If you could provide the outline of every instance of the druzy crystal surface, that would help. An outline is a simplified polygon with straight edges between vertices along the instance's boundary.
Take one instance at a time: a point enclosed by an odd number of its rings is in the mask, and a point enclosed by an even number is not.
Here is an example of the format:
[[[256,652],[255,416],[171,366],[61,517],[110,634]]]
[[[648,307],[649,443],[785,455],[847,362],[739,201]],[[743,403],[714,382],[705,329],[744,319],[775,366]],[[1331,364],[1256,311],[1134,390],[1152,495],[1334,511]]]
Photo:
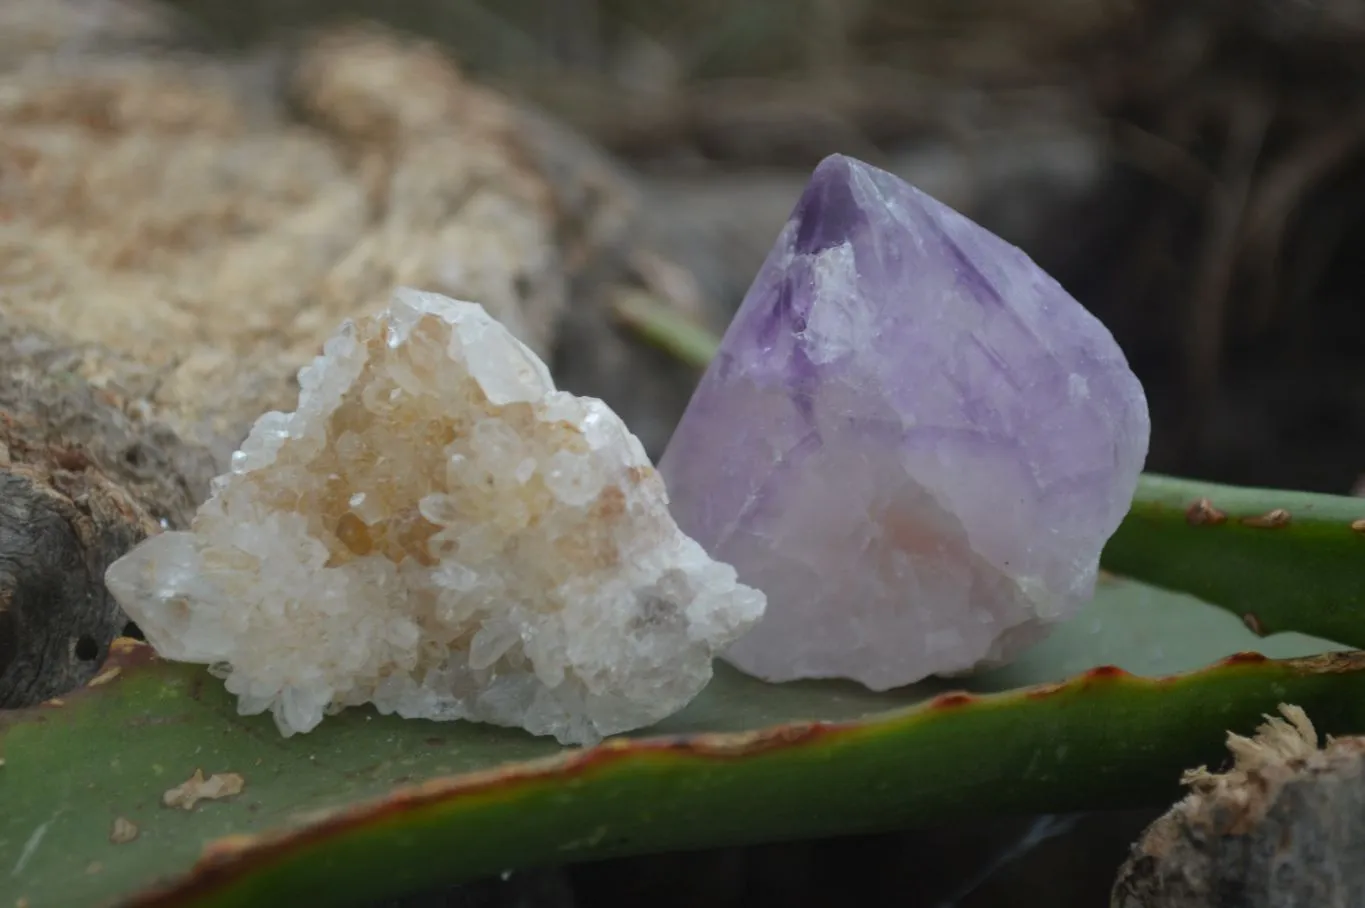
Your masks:
[[[680,527],[767,595],[769,608],[757,627],[728,650],[726,659],[762,678],[848,677],[878,690],[1000,662],[1042,637],[1048,626],[1073,614],[1092,595],[1100,552],[1130,503],[1148,448],[1149,422],[1143,390],[1109,332],[1020,250],[889,173],[836,155],[820,163],[722,341],[660,463]]]
[[[736,583],[734,569],[711,560],[670,518],[663,484],[638,441],[602,402],[557,391],[543,363],[479,306],[429,294],[400,290],[386,311],[344,326],[300,377],[298,410],[263,415],[187,531],[155,535],[109,568],[106,584],[163,657],[211,664],[246,715],[270,710],[284,735],[311,730],[330,712],[366,702],[406,717],[480,720],[583,743],[652,723],[684,706],[710,679],[714,654],[754,624],[764,608],[763,594]]]

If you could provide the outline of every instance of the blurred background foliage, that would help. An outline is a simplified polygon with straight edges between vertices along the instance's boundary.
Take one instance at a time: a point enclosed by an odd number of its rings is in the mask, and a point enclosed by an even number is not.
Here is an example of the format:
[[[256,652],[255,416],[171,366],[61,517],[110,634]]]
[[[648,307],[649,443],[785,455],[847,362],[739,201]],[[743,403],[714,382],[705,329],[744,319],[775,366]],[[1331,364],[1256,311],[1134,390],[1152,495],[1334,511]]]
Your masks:
[[[1365,78],[1365,4],[1352,0],[699,0],[682,4],[642,0],[177,0],[209,45],[236,48],[290,43],[304,29],[338,19],[371,18],[445,44],[467,72],[562,121],[614,156],[641,186],[665,251],[688,271],[713,327],[724,326],[814,162],[832,151],[848,152],[899,173],[1023,247],[1111,326],[1148,389],[1155,421],[1151,469],[1235,483],[1347,492],[1365,468]],[[631,860],[500,880],[426,897],[422,904],[625,905],[831,904],[862,888],[866,905],[1101,905],[1127,846],[1151,814],[1124,814],[1036,824],[1023,820],[860,839]],[[980,879],[1029,830],[1043,844]]]
[[[299,29],[342,18],[376,19],[446,44],[467,71],[567,122],[642,174],[677,257],[692,269],[720,319],[733,308],[810,166],[829,151],[849,152],[900,173],[1024,247],[1112,326],[1149,389],[1156,423],[1152,468],[1227,481],[1343,492],[1357,481],[1365,432],[1365,386],[1355,362],[1365,340],[1361,293],[1365,226],[1365,5],[1353,0],[1040,0],[700,0],[683,4],[619,0],[250,0],[177,0],[210,42],[240,46],[285,41]]]

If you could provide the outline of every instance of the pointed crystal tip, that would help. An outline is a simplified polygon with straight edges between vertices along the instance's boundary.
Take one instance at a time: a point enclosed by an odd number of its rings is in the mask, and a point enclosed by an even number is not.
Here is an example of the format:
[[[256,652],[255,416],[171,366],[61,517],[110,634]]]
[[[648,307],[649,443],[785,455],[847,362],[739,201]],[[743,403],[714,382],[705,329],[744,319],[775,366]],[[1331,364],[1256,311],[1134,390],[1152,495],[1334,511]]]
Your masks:
[[[771,680],[835,676],[886,688],[1002,661],[1042,636],[1048,626],[1076,612],[1093,591],[1100,550],[1127,510],[1148,450],[1149,422],[1144,392],[1109,331],[1022,251],[890,173],[838,154],[820,163],[756,278],[670,442],[661,465],[679,526],[769,596],[767,616],[726,654],[741,669]]]

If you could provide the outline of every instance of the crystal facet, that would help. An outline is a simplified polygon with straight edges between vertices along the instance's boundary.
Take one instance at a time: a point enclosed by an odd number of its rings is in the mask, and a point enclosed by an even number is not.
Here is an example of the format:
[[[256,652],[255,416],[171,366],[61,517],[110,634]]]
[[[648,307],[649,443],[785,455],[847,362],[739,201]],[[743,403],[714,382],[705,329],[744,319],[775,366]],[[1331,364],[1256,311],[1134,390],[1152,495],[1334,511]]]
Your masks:
[[[153,536],[110,567],[106,585],[164,657],[211,664],[246,715],[270,710],[284,735],[312,730],[329,711],[366,702],[406,717],[485,720],[580,744],[650,724],[684,706],[710,680],[713,655],[753,625],[764,609],[763,594],[738,584],[732,567],[714,562],[670,518],[664,486],[638,441],[602,402],[557,391],[543,363],[479,306],[425,293],[399,291],[387,311],[345,326],[299,376],[299,408],[261,417],[187,531]]]
[[[1150,424],[1142,389],[1108,330],[1022,252],[889,173],[841,155],[821,162],[722,341],[660,463],[680,527],[769,597],[765,618],[725,653],[728,661],[761,678],[849,677],[878,690],[1001,662],[1044,635],[1046,627],[1074,613],[1093,593],[1100,550],[1127,510],[1146,456]]]

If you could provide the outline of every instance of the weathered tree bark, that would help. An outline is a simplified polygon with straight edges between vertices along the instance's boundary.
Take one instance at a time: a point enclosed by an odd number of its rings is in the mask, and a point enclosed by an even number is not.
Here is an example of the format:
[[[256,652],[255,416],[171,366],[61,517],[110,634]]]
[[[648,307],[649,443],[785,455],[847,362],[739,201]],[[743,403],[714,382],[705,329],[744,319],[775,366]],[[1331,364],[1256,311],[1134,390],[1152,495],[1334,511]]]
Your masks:
[[[0,707],[24,706],[55,696],[88,680],[125,622],[119,608],[104,589],[102,576],[106,565],[147,533],[135,505],[93,467],[76,470],[13,465],[0,469]]]
[[[1229,744],[1237,763],[1227,774],[1211,774],[1201,769],[1186,775],[1193,792],[1148,829],[1119,875],[1112,897],[1113,908],[1332,908],[1365,905],[1365,761],[1365,738],[1331,739],[1321,751],[1309,719],[1296,707],[1281,707],[1290,722],[1272,718],[1253,741],[1230,735]]]
[[[161,525],[185,525],[197,501],[204,495],[215,465],[206,450],[184,443],[166,426],[140,423],[125,413],[114,393],[98,393],[71,371],[81,354],[55,345],[33,332],[17,331],[0,317],[0,708],[28,705],[60,694],[88,680],[105,658],[110,643],[128,621],[104,588],[103,575],[108,564]]]

